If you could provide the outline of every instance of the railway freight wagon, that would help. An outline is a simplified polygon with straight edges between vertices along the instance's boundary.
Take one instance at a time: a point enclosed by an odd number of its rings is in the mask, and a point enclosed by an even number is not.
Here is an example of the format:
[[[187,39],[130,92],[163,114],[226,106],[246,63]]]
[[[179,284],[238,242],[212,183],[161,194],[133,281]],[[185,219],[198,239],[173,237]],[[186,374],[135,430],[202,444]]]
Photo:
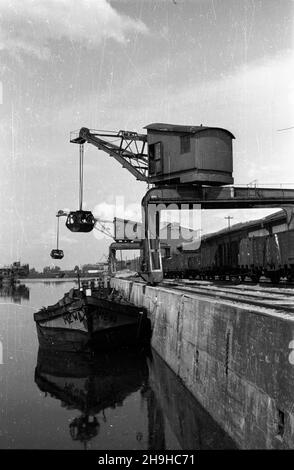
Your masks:
[[[180,254],[173,254],[172,256],[163,258],[162,260],[164,275],[166,277],[175,278],[194,277],[199,275],[200,269],[200,258],[199,254],[195,253],[189,257],[187,254],[178,253]],[[193,263],[197,263],[196,264],[193,270]]]
[[[271,278],[273,282],[278,282],[281,277],[287,277],[288,281],[294,279],[294,230],[290,230],[282,232],[273,235],[267,239],[266,254],[265,258],[264,275]]]
[[[215,234],[203,237],[200,248],[193,252],[183,252],[168,259],[163,259],[164,277],[177,277],[211,279],[217,278],[223,280],[228,277],[238,277],[243,281],[247,275],[256,283],[262,275],[267,277],[273,282],[279,282],[281,277],[285,277],[289,280],[294,278],[294,231],[290,230],[274,233],[277,223],[277,219],[270,216],[262,221],[251,223],[237,225],[230,230],[224,230]]]
[[[253,280],[258,280],[262,274],[267,277],[273,282],[279,282],[281,277],[286,277],[290,281],[294,276],[294,230],[288,230],[280,233],[274,233],[261,237],[254,237],[241,240],[239,248],[239,264],[241,277],[245,274],[253,278]]]

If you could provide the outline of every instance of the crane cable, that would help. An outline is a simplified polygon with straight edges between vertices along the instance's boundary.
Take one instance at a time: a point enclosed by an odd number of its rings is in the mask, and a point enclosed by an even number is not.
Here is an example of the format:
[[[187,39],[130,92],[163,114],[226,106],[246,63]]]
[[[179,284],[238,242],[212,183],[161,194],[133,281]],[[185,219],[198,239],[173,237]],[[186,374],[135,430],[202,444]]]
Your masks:
[[[57,216],[57,251],[59,248],[59,216]]]
[[[79,205],[80,211],[82,211],[83,199],[83,172],[84,152],[84,144],[80,144],[79,149]]]

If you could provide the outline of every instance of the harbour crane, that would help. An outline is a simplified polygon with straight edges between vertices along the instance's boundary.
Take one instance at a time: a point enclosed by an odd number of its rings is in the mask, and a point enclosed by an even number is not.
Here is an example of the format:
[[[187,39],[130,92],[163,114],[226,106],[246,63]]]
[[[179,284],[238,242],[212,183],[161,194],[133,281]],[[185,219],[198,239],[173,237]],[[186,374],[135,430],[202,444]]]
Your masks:
[[[91,212],[82,210],[83,168],[84,143],[88,143],[105,152],[117,161],[138,180],[152,185],[145,195],[141,203],[144,216],[144,229],[140,247],[142,251],[142,270],[140,274],[148,283],[155,284],[163,280],[160,244],[160,211],[169,204],[178,210],[184,205],[186,209],[193,209],[195,204],[202,209],[259,208],[268,208],[281,207],[286,210],[288,226],[294,227],[294,189],[261,188],[244,186],[233,186],[233,155],[232,142],[235,137],[229,130],[216,127],[175,125],[162,123],[155,123],[145,126],[148,135],[130,131],[100,131],[83,127],[77,132],[71,133],[70,141],[80,147],[80,210],[69,214],[66,225],[71,231],[86,232],[94,228],[95,220]]]

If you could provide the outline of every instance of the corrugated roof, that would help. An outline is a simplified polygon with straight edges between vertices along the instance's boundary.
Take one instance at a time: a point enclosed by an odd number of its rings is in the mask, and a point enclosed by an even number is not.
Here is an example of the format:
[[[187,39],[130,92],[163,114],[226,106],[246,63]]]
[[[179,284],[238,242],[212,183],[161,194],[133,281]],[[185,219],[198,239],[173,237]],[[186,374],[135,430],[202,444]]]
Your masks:
[[[225,129],[217,127],[199,126],[194,126],[178,125],[163,123],[152,123],[148,125],[143,128],[149,130],[154,130],[164,132],[177,132],[195,134],[202,131],[214,129],[215,130],[220,130],[225,132],[229,134],[233,139],[235,138],[233,134],[229,131]]]

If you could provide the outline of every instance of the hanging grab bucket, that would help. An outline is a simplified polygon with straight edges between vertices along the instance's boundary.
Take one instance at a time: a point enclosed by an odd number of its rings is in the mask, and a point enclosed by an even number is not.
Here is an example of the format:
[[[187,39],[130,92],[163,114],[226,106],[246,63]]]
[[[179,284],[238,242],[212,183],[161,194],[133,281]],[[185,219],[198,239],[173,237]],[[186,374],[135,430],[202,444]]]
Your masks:
[[[84,150],[84,145],[80,143],[79,150],[79,211],[71,211],[68,215],[66,222],[66,226],[70,231],[75,232],[89,232],[93,230],[96,221],[91,211],[86,211],[82,210],[83,202],[83,172]]]
[[[86,211],[81,210],[77,211],[74,211],[70,212],[67,218],[66,222],[66,226],[70,231],[75,232],[89,232],[93,230],[95,223],[95,219],[91,211]]]
[[[62,259],[64,257],[64,253],[63,250],[56,249],[52,249],[51,254],[50,252],[50,256],[54,259]]]
[[[56,239],[57,245],[56,249],[52,249],[51,253],[50,254],[51,258],[56,259],[61,259],[64,257],[64,253],[62,249],[61,251],[59,248],[59,215],[57,215],[57,232]]]

